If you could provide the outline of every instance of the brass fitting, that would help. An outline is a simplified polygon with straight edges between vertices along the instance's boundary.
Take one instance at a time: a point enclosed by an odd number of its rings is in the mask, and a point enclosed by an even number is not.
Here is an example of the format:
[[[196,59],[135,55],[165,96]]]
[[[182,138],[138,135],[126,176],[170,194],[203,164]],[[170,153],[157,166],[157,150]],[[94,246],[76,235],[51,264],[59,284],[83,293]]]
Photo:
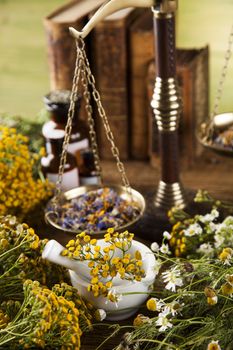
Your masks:
[[[168,14],[173,13],[177,10],[178,6],[178,0],[155,0],[155,4],[153,8],[153,13],[154,11],[155,15],[157,14]]]
[[[161,131],[171,132],[177,130],[179,122],[181,109],[181,100],[180,96],[177,82],[175,78],[162,79],[156,76],[155,87],[154,92],[152,100],[151,105],[154,111],[155,117],[157,121],[158,129]]]

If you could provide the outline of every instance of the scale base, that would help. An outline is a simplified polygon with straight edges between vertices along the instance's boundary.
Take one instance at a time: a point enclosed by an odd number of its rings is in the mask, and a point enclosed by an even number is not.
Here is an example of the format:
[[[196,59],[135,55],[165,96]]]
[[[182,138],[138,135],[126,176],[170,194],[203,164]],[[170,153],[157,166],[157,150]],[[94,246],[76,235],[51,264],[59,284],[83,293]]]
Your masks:
[[[186,206],[185,195],[185,194],[184,190],[182,186],[179,182],[173,183],[166,183],[162,181],[160,181],[158,187],[154,200],[154,205],[159,208],[164,209],[169,209],[174,206],[179,206],[183,208]]]

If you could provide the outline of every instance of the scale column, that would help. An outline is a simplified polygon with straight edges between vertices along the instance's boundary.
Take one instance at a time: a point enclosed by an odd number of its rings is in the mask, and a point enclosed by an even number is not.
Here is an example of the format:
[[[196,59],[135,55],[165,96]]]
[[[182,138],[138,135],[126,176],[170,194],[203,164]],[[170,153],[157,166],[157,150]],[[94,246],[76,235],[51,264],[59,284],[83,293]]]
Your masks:
[[[155,87],[151,105],[153,109],[158,128],[159,138],[159,146],[161,161],[161,179],[159,183],[154,203],[156,207],[160,207],[166,209],[176,205],[185,206],[184,192],[180,181],[179,170],[178,128],[181,110],[181,101],[176,76],[176,58],[175,35],[175,12],[177,8],[177,1],[167,0],[156,0],[153,8],[154,18],[155,49],[156,71]]]

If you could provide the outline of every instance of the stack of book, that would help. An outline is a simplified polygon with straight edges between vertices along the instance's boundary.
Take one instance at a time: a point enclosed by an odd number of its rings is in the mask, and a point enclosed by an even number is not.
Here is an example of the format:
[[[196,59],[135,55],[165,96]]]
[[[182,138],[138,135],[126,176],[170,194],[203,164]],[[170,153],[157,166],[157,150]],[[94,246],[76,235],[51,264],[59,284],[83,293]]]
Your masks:
[[[87,53],[101,98],[102,102],[107,114],[112,131],[122,159],[150,160],[152,165],[156,164],[158,159],[156,123],[150,105],[154,87],[155,73],[153,18],[152,10],[127,8],[109,16],[97,25],[90,35],[85,39],[87,44]],[[208,71],[209,65],[209,52],[207,46],[199,49],[177,49],[177,75],[183,102],[183,107],[180,128],[181,153],[187,161],[191,166],[201,152],[195,136],[196,126],[208,117],[209,109],[208,87],[209,81]],[[100,5],[104,4],[104,0],[76,0],[65,5],[46,17],[44,22],[47,35],[48,52],[50,72],[51,89],[71,89],[76,53],[74,39],[69,35],[68,27],[72,26],[80,30]],[[102,159],[112,159],[111,149],[105,134],[101,119],[96,115],[96,125],[100,152]]]

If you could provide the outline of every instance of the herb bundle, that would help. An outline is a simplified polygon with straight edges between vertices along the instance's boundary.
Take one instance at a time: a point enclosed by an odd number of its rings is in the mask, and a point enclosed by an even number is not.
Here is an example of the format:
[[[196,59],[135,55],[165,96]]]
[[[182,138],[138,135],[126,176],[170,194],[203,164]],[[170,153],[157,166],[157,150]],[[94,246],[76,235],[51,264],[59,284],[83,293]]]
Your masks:
[[[67,284],[68,280],[65,269],[52,264],[41,258],[41,253],[47,240],[42,240],[35,234],[34,230],[24,223],[19,223],[15,217],[9,215],[0,217],[0,349],[21,349],[25,348],[32,349],[44,348],[49,349],[74,349],[78,350],[80,347],[80,339],[82,332],[91,328],[92,315],[95,311],[91,305],[85,303],[79,295],[77,290],[71,286]]]
[[[17,133],[16,129],[0,126],[0,215],[17,215],[17,217],[24,218],[26,214],[37,206],[40,205],[51,197],[53,186],[46,180],[38,178],[38,163],[43,153],[43,150],[38,151],[38,153],[33,153],[29,150],[27,137]]]
[[[209,214],[190,216],[176,208],[173,212],[180,219],[175,221],[171,233],[164,231],[164,238],[161,247],[155,242],[150,246],[155,254],[157,262],[156,267],[157,275],[153,290],[146,304],[147,312],[141,313],[136,316],[130,331],[126,335],[123,341],[116,349],[121,350],[126,349],[183,350],[233,350],[233,217],[229,216],[222,220],[217,209],[213,208]]]

